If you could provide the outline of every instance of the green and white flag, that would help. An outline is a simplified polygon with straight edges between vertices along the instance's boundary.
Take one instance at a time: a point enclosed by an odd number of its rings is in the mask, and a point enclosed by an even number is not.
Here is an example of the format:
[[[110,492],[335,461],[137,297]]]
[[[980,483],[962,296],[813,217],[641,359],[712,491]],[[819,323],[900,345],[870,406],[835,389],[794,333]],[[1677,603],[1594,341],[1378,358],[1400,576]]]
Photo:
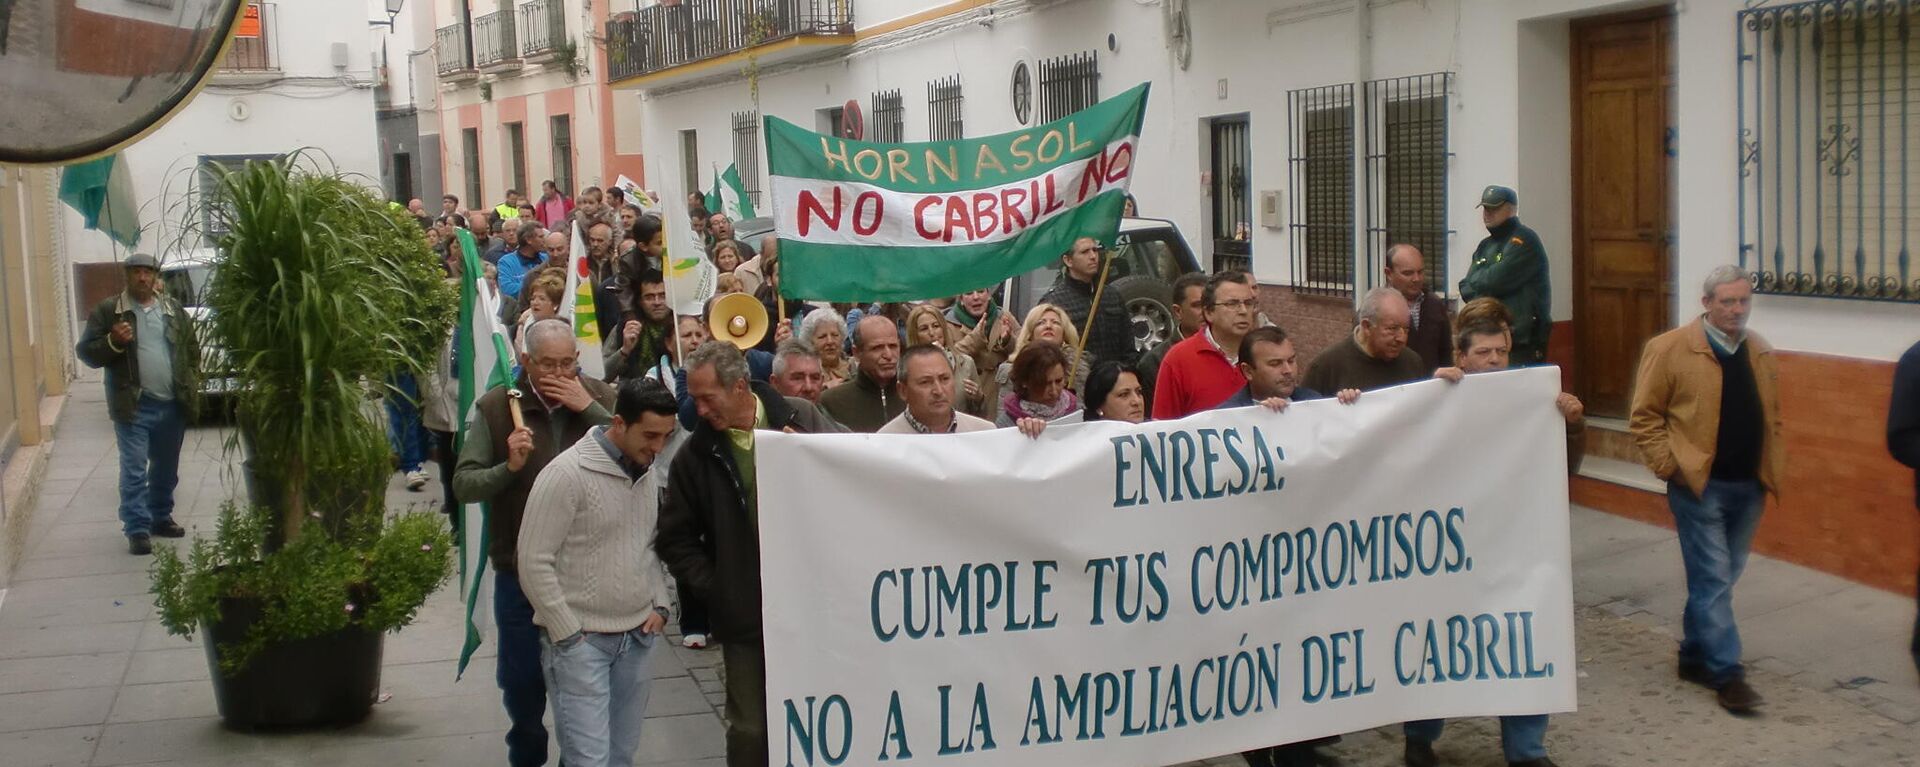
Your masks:
[[[458,379],[458,405],[464,419],[455,436],[455,453],[461,451],[477,400],[494,386],[512,386],[512,356],[506,330],[499,320],[500,299],[487,287],[478,248],[471,233],[463,228],[455,228],[463,256],[460,324],[456,330],[455,369]],[[489,545],[489,504],[481,503],[462,505],[459,546],[461,595],[465,604],[465,632],[456,676],[464,673],[470,658],[480,645],[491,618],[492,589],[487,574]]]
[[[775,231],[780,241],[782,292],[788,298],[833,301],[906,301],[957,295],[1057,261],[1078,237],[1089,236],[1107,244],[1115,236],[1136,155],[1149,88],[1145,84],[1046,125],[979,139],[896,144],[855,141],[815,133],[774,117],[765,117]]]
[[[736,221],[753,218],[757,215],[750,197],[746,193],[736,165],[730,164],[723,172],[718,170],[716,164],[713,188],[706,196],[706,207],[710,212],[725,213],[731,220]]]

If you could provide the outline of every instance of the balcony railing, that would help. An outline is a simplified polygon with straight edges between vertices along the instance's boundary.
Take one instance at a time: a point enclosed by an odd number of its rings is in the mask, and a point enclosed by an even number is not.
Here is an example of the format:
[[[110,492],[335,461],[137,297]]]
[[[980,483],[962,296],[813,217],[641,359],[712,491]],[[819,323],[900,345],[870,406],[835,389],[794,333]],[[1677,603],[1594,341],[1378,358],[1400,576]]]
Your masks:
[[[520,52],[516,44],[514,11],[500,11],[475,18],[473,24],[475,65],[481,68],[518,61]]]
[[[518,7],[518,31],[520,35],[522,55],[529,58],[554,53],[568,38],[566,31],[563,3],[559,0],[534,0]]]
[[[853,36],[853,0],[683,0],[679,3],[654,5],[617,16],[607,23],[610,78],[617,79],[650,73],[719,57],[778,41],[801,36]]]
[[[443,76],[473,70],[474,64],[468,27],[463,23],[437,28],[435,45],[437,64],[437,73]]]
[[[274,3],[257,3],[245,11],[246,16],[231,42],[219,67],[220,71],[237,72],[270,72],[278,69],[277,61],[273,58],[273,44],[276,17]]]

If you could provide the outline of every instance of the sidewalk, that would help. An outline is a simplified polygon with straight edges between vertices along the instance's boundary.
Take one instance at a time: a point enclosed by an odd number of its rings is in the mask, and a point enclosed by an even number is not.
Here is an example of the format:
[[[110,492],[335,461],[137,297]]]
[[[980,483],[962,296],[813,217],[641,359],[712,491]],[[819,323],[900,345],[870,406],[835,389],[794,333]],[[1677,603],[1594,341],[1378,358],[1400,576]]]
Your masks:
[[[240,735],[220,728],[200,645],[166,635],[153,615],[143,557],[127,556],[116,519],[116,453],[98,382],[77,382],[56,442],[25,556],[0,604],[0,767],[51,765],[462,765],[503,763],[506,721],[492,677],[492,644],[484,645],[463,681],[453,680],[462,613],[453,587],[439,591],[414,625],[386,640],[382,689],[388,696],[369,720],[352,728],[290,735]],[[1719,711],[1708,692],[1674,679],[1673,657],[1684,590],[1677,544],[1669,531],[1584,509],[1573,510],[1581,711],[1554,719],[1548,746],[1562,765],[1920,765],[1920,684],[1906,650],[1913,600],[1756,556],[1736,595],[1754,685],[1770,700],[1762,716],[1740,720]],[[675,648],[659,657],[640,763],[652,767],[721,767],[724,751],[716,652]],[[190,431],[182,469],[178,520],[197,535],[206,532],[235,482],[223,469],[219,431]],[[1438,747],[1444,764],[1461,766],[1502,765],[1494,721],[1470,719],[1451,728]],[[1396,727],[1350,735],[1330,751],[1350,766],[1398,766],[1401,746]],[[388,500],[430,508],[438,494],[406,492],[395,478]],[[1238,758],[1221,757],[1205,765],[1240,765]]]

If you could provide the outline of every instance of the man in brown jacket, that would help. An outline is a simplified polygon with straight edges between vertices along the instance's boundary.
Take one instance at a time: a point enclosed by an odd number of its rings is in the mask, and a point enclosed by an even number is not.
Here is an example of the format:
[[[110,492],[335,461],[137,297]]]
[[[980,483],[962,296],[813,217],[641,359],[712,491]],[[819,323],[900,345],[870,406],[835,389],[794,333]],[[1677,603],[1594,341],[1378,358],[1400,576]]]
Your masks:
[[[1678,671],[1681,678],[1716,689],[1719,705],[1733,713],[1746,713],[1761,704],[1761,697],[1744,681],[1740,641],[1732,608],[1732,588],[1742,572],[1767,493],[1777,494],[1782,455],[1773,347],[1746,329],[1752,294],[1750,274],[1735,265],[1712,269],[1704,282],[1701,318],[1650,340],[1644,349],[1634,393],[1630,427],[1643,463],[1668,484],[1667,500],[1675,519],[1688,587]]]
[[[493,610],[498,639],[496,678],[511,725],[506,737],[509,766],[518,767],[548,763],[548,733],[544,725],[547,691],[541,667],[540,629],[534,622],[534,609],[521,588],[517,572],[517,544],[525,505],[539,472],[554,458],[581,440],[591,428],[611,423],[615,392],[605,383],[580,375],[572,328],[560,319],[535,322],[526,332],[527,351],[521,359],[524,372],[515,386],[520,393],[523,426],[515,426],[509,389],[496,386],[478,399],[467,427],[453,481],[456,498],[465,503],[488,503],[489,558],[495,572]]]

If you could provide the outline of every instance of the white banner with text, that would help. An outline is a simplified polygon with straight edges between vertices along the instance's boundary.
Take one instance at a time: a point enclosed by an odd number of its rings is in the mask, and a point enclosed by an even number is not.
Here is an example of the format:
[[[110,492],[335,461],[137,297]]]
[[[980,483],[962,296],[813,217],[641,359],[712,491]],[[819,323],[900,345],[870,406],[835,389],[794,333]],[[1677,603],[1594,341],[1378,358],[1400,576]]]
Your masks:
[[[1540,368],[1370,391],[1352,406],[1328,400],[1292,404],[1284,413],[1249,407],[1139,425],[1099,422],[1052,428],[1036,441],[1009,430],[944,436],[759,434],[757,453],[771,765],[1166,765],[1411,720],[1570,711],[1576,702],[1564,421],[1556,409],[1558,369]]]

